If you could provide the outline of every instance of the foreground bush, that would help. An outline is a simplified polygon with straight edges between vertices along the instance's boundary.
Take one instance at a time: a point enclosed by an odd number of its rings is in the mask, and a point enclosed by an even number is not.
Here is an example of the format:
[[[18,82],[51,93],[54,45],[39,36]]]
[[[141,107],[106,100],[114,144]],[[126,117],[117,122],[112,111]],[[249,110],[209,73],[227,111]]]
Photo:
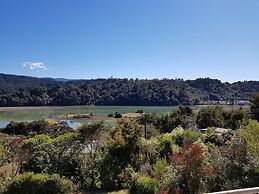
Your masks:
[[[135,185],[131,190],[132,193],[141,194],[153,194],[155,193],[156,185],[156,181],[155,179],[148,176],[141,176],[139,177],[138,177],[135,183]]]
[[[76,190],[76,186],[70,181],[66,179],[60,177],[59,175],[55,174],[51,175],[45,174],[43,174],[25,173],[16,177],[7,188],[7,190],[4,194],[57,194],[74,193]]]

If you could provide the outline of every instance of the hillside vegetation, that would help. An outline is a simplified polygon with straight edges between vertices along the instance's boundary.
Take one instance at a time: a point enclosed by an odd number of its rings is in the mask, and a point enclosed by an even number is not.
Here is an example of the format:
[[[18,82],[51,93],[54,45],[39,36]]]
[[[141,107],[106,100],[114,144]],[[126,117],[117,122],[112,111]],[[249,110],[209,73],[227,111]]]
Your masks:
[[[225,110],[220,107],[207,107],[196,113],[189,107],[180,106],[168,115],[162,116],[147,114],[139,118],[119,119],[115,127],[107,126],[100,122],[90,125],[81,125],[76,130],[72,130],[64,123],[55,123],[47,121],[18,122],[12,122],[6,127],[0,130],[0,193],[9,194],[21,193],[25,194],[98,193],[108,193],[108,191],[123,190],[118,193],[141,194],[196,194],[243,188],[258,187],[259,179],[259,122],[251,119],[258,118],[258,113],[252,110],[258,110],[258,98],[254,98],[251,102],[253,109]],[[219,133],[211,127],[227,127],[233,129]],[[202,133],[196,128],[197,124],[207,128],[206,132]]]
[[[53,85],[59,83],[53,79],[49,78],[39,78],[26,76],[22,76],[6,74],[0,74],[0,94],[4,94],[12,92],[16,92],[20,90],[19,89],[27,88],[46,87],[48,86],[49,87]]]
[[[185,105],[202,104],[209,101],[227,101],[232,102],[235,100],[248,100],[251,93],[259,91],[259,81],[248,81],[232,83],[224,83],[219,80],[207,78],[200,78],[195,80],[169,79],[156,79],[150,80],[128,79],[101,79],[89,80],[59,81],[48,78],[38,78],[0,74],[0,106],[32,106],[55,105],[141,105],[162,106]]]

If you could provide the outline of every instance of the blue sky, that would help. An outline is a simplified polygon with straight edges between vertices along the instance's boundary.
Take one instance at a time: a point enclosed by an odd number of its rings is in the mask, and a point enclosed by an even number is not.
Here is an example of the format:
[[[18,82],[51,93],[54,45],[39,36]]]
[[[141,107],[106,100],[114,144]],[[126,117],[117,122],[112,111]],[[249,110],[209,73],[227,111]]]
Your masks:
[[[231,82],[241,80],[259,80],[259,0],[253,0],[36,0],[0,0],[0,65],[2,73],[6,73],[44,77],[84,78],[84,79],[104,77],[153,78],[176,78],[193,79],[199,77],[211,77]]]

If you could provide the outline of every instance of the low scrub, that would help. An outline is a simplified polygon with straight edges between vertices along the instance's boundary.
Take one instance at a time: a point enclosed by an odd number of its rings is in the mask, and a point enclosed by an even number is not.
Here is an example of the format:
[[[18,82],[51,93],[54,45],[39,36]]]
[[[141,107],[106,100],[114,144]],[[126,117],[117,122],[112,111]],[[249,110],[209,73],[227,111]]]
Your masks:
[[[3,194],[61,194],[72,193],[76,192],[77,189],[75,185],[70,181],[64,178],[63,178],[56,174],[51,175],[45,174],[24,173],[16,177],[10,184],[7,188],[7,191]]]
[[[155,179],[148,176],[142,176],[138,177],[135,183],[134,189],[133,187],[132,189],[132,193],[141,194],[153,194],[155,193],[156,185],[156,181]]]

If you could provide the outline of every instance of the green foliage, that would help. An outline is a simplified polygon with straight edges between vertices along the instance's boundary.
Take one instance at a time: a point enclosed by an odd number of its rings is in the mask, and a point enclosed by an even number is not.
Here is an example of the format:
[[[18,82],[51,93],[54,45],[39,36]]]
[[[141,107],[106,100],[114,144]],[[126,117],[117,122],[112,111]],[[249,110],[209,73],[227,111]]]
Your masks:
[[[199,127],[199,128],[216,127],[224,127],[224,118],[222,114],[223,110],[223,108],[219,106],[213,107],[212,106],[210,107],[202,108],[198,113],[197,117],[197,121],[196,122]]]
[[[156,178],[158,180],[162,180],[167,171],[168,167],[168,164],[166,159],[159,159],[159,161],[158,159],[154,165],[153,165],[151,173],[152,175],[152,177]]]
[[[153,178],[146,176],[142,176],[138,177],[135,183],[135,187],[131,189],[134,190],[131,192],[138,194],[154,194],[156,189],[156,180]]]
[[[204,142],[207,143],[211,143],[217,146],[222,146],[227,144],[229,140],[230,142],[234,134],[234,132],[230,131],[229,131],[221,134],[212,133],[211,135],[206,135]]]
[[[251,107],[250,108],[253,118],[257,120],[258,122],[259,120],[259,92],[255,93],[253,93],[251,98],[250,99],[250,103]]]
[[[9,146],[11,142],[11,138],[10,136],[6,134],[0,133],[0,166],[1,166],[9,162],[10,162],[10,158],[8,158],[12,155],[11,154],[10,146]]]
[[[57,173],[66,176],[71,177],[75,176],[78,172],[76,169],[78,168],[77,156],[82,150],[80,146],[77,141],[77,135],[74,133],[67,133],[54,138],[49,137],[51,136],[45,135],[39,135],[35,137],[28,139],[23,142],[22,148],[22,152],[24,160],[22,164],[21,172],[28,171],[38,173],[50,173],[48,174]]]
[[[212,135],[216,133],[215,132],[210,126],[208,129],[207,127],[206,135],[207,137]]]
[[[129,194],[129,191],[127,190],[119,190],[121,191],[108,192],[108,194]]]
[[[140,114],[144,113],[144,110],[143,109],[140,109],[135,112],[136,113],[142,113]]]
[[[159,183],[156,190],[159,192],[164,193],[162,192],[169,193],[174,193],[174,191],[179,190],[180,174],[174,166],[170,165],[169,165],[165,174],[164,174],[162,179],[156,181],[160,182]]]
[[[142,132],[141,127],[135,121],[131,120],[120,120],[117,128],[111,129],[108,133],[108,138],[106,141],[106,151],[102,153],[105,154],[104,155],[101,167],[100,177],[105,188],[120,188],[122,185],[121,179],[119,175],[128,165],[136,166],[137,157],[139,149],[139,144]]]
[[[111,152],[115,152],[120,151],[121,155],[126,157],[127,158],[131,156],[128,154],[133,154],[136,148],[137,144],[137,143],[140,139],[140,138],[143,133],[142,127],[138,125],[135,121],[131,120],[123,120],[118,122],[118,127],[114,128],[109,131],[109,138],[107,142],[108,148],[109,148]]]
[[[248,144],[249,149],[252,154],[256,157],[259,158],[259,122],[257,122],[253,120],[251,120],[247,126],[246,126],[244,130],[241,131],[241,133],[245,138]]]
[[[147,139],[142,138],[139,145],[139,153],[137,154],[136,161],[137,166],[141,166],[143,164],[147,163],[154,164],[159,154],[158,149],[159,151],[160,143],[157,138],[153,138]]]
[[[158,149],[159,157],[162,158],[166,158],[168,161],[172,153],[173,138],[171,134],[162,134],[162,135],[158,137],[159,142],[160,144]]]
[[[207,101],[236,100],[247,100],[252,92],[259,92],[259,85],[257,81],[239,82],[231,84],[227,83],[223,83],[219,80],[206,78],[186,81],[178,79],[164,79],[160,80],[156,79],[151,80],[127,79],[107,79],[85,80],[79,80],[64,82],[59,82],[52,79],[25,77],[10,75],[0,74],[0,106],[32,106],[55,105],[137,105],[142,105],[165,106],[198,104]]]
[[[169,114],[171,115],[167,115],[160,117],[158,117],[157,120],[154,125],[163,133],[170,133],[171,131],[179,126],[183,127],[184,128],[192,127],[193,116],[193,111],[190,107],[186,106],[179,106],[178,108],[172,111],[173,112]]]
[[[192,143],[200,139],[201,138],[201,134],[198,130],[194,129],[189,129],[191,130],[184,130],[182,133],[175,136],[174,141],[179,147],[183,147],[186,143]]]
[[[211,143],[217,146],[221,146],[225,144],[226,142],[224,140],[222,135],[218,134],[211,134],[210,136],[206,137],[205,142],[206,143],[210,142]]]
[[[208,161],[207,161],[209,165],[207,169],[210,173],[206,177],[206,183],[207,190],[215,192],[216,191],[236,189],[243,188],[254,187],[258,185],[259,178],[258,173],[256,167],[256,161],[251,156],[248,151],[248,146],[246,140],[237,133],[231,138],[231,140],[221,147],[207,146],[208,150]]]
[[[137,175],[137,174],[134,169],[131,165],[129,165],[125,168],[124,168],[118,176],[119,179],[121,183],[122,187],[127,189],[130,188],[133,183],[135,178]]]
[[[0,133],[0,192],[1,192],[12,178],[17,175],[18,172],[21,164],[22,159],[21,161],[22,155],[21,157],[20,149],[23,139],[24,138],[16,136],[12,136],[2,133]]]
[[[148,124],[152,124],[156,122],[157,116],[157,115],[153,113],[151,114],[149,114],[145,113],[145,114],[139,117],[138,120],[139,124],[143,125]]]
[[[100,134],[105,132],[105,129],[102,122],[91,125],[85,124],[81,125],[77,128],[78,134],[79,139],[83,142],[93,142],[95,140],[99,140],[100,138]]]
[[[51,175],[45,174],[24,173],[16,177],[10,184],[7,188],[6,194],[47,194],[45,193],[52,194],[59,194],[72,193],[76,191],[77,187],[70,181],[64,178],[63,178],[56,174]]]
[[[114,116],[114,118],[122,118],[122,114],[116,112]]]
[[[237,135],[232,140],[225,148],[226,149],[222,150],[222,154],[225,159],[226,165],[226,173],[227,179],[225,183],[224,184],[226,188],[237,188],[246,186],[251,187],[253,186],[253,181],[255,181],[257,182],[258,178],[253,180],[249,180],[249,178],[252,178],[253,171],[255,170],[253,166],[253,162],[248,152],[248,149],[246,141],[241,137]],[[250,166],[250,169],[246,167]]]
[[[102,157],[99,151],[102,145],[102,138],[103,136],[106,132],[102,122],[91,125],[81,125],[78,129],[78,136],[77,136],[81,143],[84,148],[84,153],[86,154],[82,154],[81,159],[82,160],[80,164],[80,171],[83,181],[81,181],[82,183],[82,187],[87,188],[96,188],[100,187],[101,182],[100,181],[100,174],[99,170],[100,164],[102,161]]]
[[[72,129],[68,126],[66,122],[57,122],[42,120],[35,120],[37,121],[27,122],[17,122],[11,121],[2,131],[3,133],[19,135],[26,135],[45,134],[53,134],[58,135],[56,134],[61,134],[68,131],[72,131]]]
[[[250,118],[249,111],[246,109],[235,109],[228,111],[224,110],[222,114],[223,114],[224,118],[224,127],[229,128],[234,130],[239,129],[242,125],[247,124],[248,119]]]
[[[38,78],[26,76],[21,76],[6,74],[2,74],[1,72],[0,77],[0,92],[1,94],[18,91],[22,92],[26,88],[31,88],[31,90],[38,91],[40,91],[41,90],[36,88],[39,88],[41,85],[42,89],[46,86],[50,87],[51,86],[58,83],[58,82],[53,79],[47,78]]]
[[[201,134],[198,130],[194,129],[190,129],[192,130],[185,130],[183,134],[184,138],[184,143],[192,143],[200,139],[201,138]]]
[[[242,125],[246,123],[246,122],[249,118],[249,114],[247,110],[246,109],[226,110],[221,106],[209,106],[211,107],[202,108],[198,113],[197,117],[196,122],[199,128],[218,127],[222,127],[229,128],[234,130],[239,129]]]
[[[35,189],[39,189],[43,192],[50,188],[57,193],[61,192],[54,189],[59,185],[69,185],[72,181],[78,185],[81,190],[94,189],[109,190],[130,189],[131,193],[201,193],[258,186],[259,178],[258,169],[259,147],[258,143],[259,125],[256,120],[249,121],[247,125],[237,130],[232,130],[225,133],[218,134],[208,130],[206,134],[202,134],[194,128],[185,129],[178,127],[169,132],[151,136],[146,140],[143,136],[143,117],[139,119],[119,119],[116,127],[106,127],[101,123],[80,126],[77,131],[63,133],[58,135],[48,134],[43,134],[31,136],[25,136],[11,135],[0,133],[0,191],[10,184],[7,190],[10,193],[20,192],[25,193],[38,193]],[[236,113],[219,109],[219,116],[224,118],[224,126],[229,124],[225,119],[240,120],[240,117],[230,115],[239,115],[239,109]],[[187,108],[180,108],[173,117],[180,115],[187,118],[194,113]],[[151,115],[145,122],[151,125],[156,122],[158,117]],[[59,177],[65,177],[71,181],[68,182]],[[18,172],[23,174],[14,179]],[[50,186],[46,187],[45,183],[45,179]],[[29,187],[28,184],[32,184],[36,186]],[[45,131],[43,127],[38,131]],[[29,125],[33,127],[38,125]],[[19,190],[10,190],[14,188]]]

